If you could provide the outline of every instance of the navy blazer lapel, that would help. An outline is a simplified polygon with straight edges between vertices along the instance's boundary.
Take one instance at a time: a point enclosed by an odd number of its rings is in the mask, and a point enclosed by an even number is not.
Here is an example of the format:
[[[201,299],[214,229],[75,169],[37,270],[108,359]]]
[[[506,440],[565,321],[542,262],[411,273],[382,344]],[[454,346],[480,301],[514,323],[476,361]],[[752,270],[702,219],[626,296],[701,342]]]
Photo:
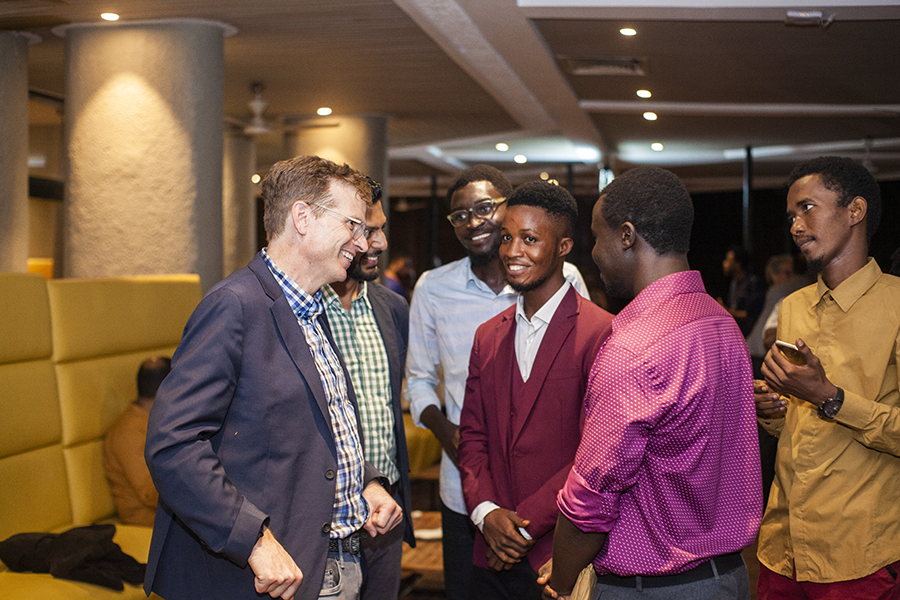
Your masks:
[[[379,291],[374,285],[367,285],[367,292],[377,325],[378,325],[388,358],[389,364],[390,383],[393,393],[395,382],[399,382],[402,376],[403,365],[400,364],[400,351],[395,333],[396,328],[392,318],[384,302],[377,298]]]
[[[267,295],[273,300],[271,311],[284,344],[289,354],[312,393],[320,409],[332,435],[331,443],[333,444],[334,433],[328,408],[326,395],[313,357],[306,339],[282,289],[269,270],[260,254],[249,263],[249,268],[255,273]]]
[[[553,316],[539,347],[528,381],[524,387],[524,393],[517,411],[512,436],[513,442],[517,439],[528,418],[541,391],[552,366],[565,341],[574,327],[578,309],[577,291],[571,286]]]

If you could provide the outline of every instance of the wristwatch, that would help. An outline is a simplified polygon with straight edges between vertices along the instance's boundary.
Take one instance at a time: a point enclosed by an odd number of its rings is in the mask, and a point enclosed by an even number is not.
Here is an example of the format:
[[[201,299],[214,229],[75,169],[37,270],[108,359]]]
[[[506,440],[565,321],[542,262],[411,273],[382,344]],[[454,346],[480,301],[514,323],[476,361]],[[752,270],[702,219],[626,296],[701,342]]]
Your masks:
[[[818,408],[817,413],[820,417],[831,419],[835,418],[842,406],[844,399],[844,390],[838,386],[834,397],[828,399]]]

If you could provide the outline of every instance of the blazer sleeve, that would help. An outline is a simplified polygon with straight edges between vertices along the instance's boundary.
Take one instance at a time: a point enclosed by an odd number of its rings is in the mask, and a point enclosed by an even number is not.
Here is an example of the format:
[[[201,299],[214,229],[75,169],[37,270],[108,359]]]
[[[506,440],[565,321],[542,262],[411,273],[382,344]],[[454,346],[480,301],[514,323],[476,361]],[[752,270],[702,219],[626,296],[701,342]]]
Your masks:
[[[485,501],[496,502],[498,497],[495,490],[489,467],[489,448],[487,423],[483,398],[481,377],[483,361],[482,354],[482,335],[479,327],[470,355],[469,372],[466,384],[465,397],[460,419],[460,430],[459,457],[461,478],[465,503],[469,515],[480,504]]]
[[[210,440],[222,427],[234,395],[241,363],[244,326],[242,302],[234,292],[225,287],[212,292],[201,302],[187,324],[182,341],[174,357],[172,370],[159,389],[149,420],[145,455],[151,475],[162,500],[187,527],[210,549],[225,556],[240,566],[245,565],[267,516],[241,493],[227,476]]]

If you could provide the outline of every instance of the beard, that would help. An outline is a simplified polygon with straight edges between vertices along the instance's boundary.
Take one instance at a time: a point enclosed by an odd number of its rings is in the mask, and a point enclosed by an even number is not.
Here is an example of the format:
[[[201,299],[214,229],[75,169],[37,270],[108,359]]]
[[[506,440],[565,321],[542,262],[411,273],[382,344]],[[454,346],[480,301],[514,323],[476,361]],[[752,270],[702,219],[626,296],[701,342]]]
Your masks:
[[[812,276],[818,276],[821,272],[823,268],[823,257],[818,257],[820,258],[808,259],[806,265],[807,269],[807,273]]]
[[[514,283],[512,281],[508,281],[511,288],[517,292],[522,293],[531,291],[537,289],[547,281],[546,277],[531,282],[522,284]]]
[[[373,269],[367,271],[362,268],[361,261],[353,263],[348,271],[348,277],[358,281],[363,281],[368,282],[376,280],[379,275],[379,269],[377,266]]]
[[[482,253],[474,253],[467,250],[468,257],[469,257],[473,267],[481,267],[486,265],[496,259],[499,259],[499,243],[498,246]]]
[[[616,281],[610,281],[608,282],[604,281],[604,284],[607,296],[629,302],[634,299],[633,291],[623,284]]]

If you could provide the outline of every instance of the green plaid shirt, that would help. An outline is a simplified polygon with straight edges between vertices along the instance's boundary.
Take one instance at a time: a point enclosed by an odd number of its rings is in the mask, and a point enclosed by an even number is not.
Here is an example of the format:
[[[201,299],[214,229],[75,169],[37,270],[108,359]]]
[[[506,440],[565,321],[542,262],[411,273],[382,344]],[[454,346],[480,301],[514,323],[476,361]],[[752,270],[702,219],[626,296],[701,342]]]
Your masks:
[[[399,470],[397,466],[397,444],[394,433],[394,417],[392,408],[389,366],[386,350],[372,307],[368,299],[366,282],[361,282],[359,294],[352,302],[350,312],[344,309],[336,292],[328,285],[322,287],[324,307],[338,347],[342,354],[357,397],[364,440],[364,457],[394,484],[399,480]]]

